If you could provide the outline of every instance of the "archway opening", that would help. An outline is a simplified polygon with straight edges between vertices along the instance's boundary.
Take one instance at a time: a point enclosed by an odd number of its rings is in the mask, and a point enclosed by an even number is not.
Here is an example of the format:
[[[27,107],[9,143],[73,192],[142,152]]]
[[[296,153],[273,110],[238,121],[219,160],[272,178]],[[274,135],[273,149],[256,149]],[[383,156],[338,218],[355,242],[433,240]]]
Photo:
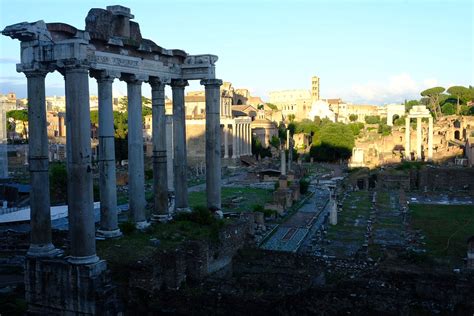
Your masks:
[[[458,140],[460,140],[460,131],[458,130],[457,129],[454,133],[454,138]]]

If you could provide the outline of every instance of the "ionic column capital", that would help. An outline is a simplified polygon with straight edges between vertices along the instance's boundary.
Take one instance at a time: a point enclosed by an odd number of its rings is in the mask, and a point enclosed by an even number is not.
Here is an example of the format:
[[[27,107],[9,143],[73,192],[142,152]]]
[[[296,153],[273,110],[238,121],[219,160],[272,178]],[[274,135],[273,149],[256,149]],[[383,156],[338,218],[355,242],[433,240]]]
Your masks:
[[[204,79],[200,81],[200,84],[205,86],[206,87],[211,87],[215,86],[216,87],[220,87],[223,83],[223,81],[219,79]]]
[[[189,85],[188,81],[183,79],[172,79],[170,83],[171,87],[174,89],[179,88],[183,89],[187,86]]]

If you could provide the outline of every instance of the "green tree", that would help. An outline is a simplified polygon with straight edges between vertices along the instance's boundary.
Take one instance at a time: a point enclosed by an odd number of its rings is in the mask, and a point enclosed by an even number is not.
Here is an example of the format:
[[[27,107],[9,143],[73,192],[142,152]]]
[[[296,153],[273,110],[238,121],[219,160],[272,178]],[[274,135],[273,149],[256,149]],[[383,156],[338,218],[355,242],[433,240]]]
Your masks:
[[[442,107],[441,109],[443,114],[448,115],[452,115],[456,114],[457,110],[459,114],[459,110],[456,109],[459,108],[455,105],[451,103],[445,103]]]
[[[384,135],[382,136],[387,136],[391,134],[391,132],[392,128],[385,123],[380,123],[378,127],[378,133]]]
[[[350,126],[340,123],[326,123],[321,128],[320,135],[320,139],[314,142],[310,150],[310,154],[316,161],[336,161],[340,159],[348,159],[351,155],[355,143],[353,131]]]
[[[347,125],[351,128],[351,129],[354,136],[359,136],[361,130],[364,128],[364,124],[359,122],[357,123],[351,123]]]
[[[405,108],[406,112],[410,111],[411,108],[415,105],[419,105],[420,103],[420,101],[416,100],[412,100],[406,101],[405,99]]]
[[[357,121],[358,117],[359,116],[355,114],[351,114],[349,117],[349,119],[352,123],[353,122]]]
[[[26,125],[26,124],[28,121],[28,111],[26,110],[11,110],[6,113],[6,117],[9,118],[11,118],[16,121],[21,121],[23,126],[22,134],[24,138],[27,138],[28,136]]]
[[[368,124],[379,124],[380,122],[380,116],[366,116],[365,118],[365,122]]]
[[[406,116],[402,116],[400,117],[395,119],[393,123],[396,126],[403,126],[405,124]]]
[[[289,122],[293,122],[295,119],[295,115],[293,114],[289,114],[288,117]]]
[[[427,89],[421,92],[421,96],[426,97],[429,99],[429,104],[436,120],[440,115],[441,117],[441,109],[439,104],[440,96],[445,90],[445,88],[443,87],[432,87],[434,88]]]
[[[92,125],[93,124],[98,125],[98,111],[96,110],[92,110],[94,111],[90,111],[90,116]]]
[[[51,163],[49,170],[50,188],[50,194],[52,203],[57,204],[61,204],[67,202],[67,172],[65,163]]]
[[[469,98],[471,93],[470,92],[468,88],[461,86],[453,86],[449,88],[448,87],[447,92],[456,98],[457,102],[456,109],[456,114],[459,114],[460,108],[460,102],[461,100],[465,102]]]
[[[280,145],[280,138],[275,135],[274,134],[270,140],[270,145],[277,149],[279,149]]]

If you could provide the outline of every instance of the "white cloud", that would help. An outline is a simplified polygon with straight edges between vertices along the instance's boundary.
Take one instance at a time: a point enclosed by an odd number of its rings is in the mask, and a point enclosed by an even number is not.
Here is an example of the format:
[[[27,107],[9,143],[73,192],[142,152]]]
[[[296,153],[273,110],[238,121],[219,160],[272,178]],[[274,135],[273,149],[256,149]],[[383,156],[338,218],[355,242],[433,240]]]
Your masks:
[[[377,104],[402,102],[406,99],[417,99],[420,97],[419,93],[424,89],[438,85],[438,81],[432,78],[428,78],[421,81],[416,81],[409,73],[400,73],[380,81],[370,81],[365,83],[352,85],[351,89],[345,93],[341,93],[341,95],[346,101],[357,103],[375,103]]]

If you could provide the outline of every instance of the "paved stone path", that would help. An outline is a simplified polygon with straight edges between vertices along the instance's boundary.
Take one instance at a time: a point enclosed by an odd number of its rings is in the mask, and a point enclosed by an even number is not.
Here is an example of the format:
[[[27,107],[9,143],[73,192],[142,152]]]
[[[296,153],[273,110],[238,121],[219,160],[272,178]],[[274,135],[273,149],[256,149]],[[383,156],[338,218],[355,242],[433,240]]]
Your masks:
[[[308,238],[311,238],[314,233],[323,223],[326,220],[328,212],[325,208],[329,197],[329,193],[328,191],[311,186],[310,189],[314,194],[300,207],[296,213],[278,227],[275,232],[261,247],[263,249],[279,251],[297,252],[303,245]]]

